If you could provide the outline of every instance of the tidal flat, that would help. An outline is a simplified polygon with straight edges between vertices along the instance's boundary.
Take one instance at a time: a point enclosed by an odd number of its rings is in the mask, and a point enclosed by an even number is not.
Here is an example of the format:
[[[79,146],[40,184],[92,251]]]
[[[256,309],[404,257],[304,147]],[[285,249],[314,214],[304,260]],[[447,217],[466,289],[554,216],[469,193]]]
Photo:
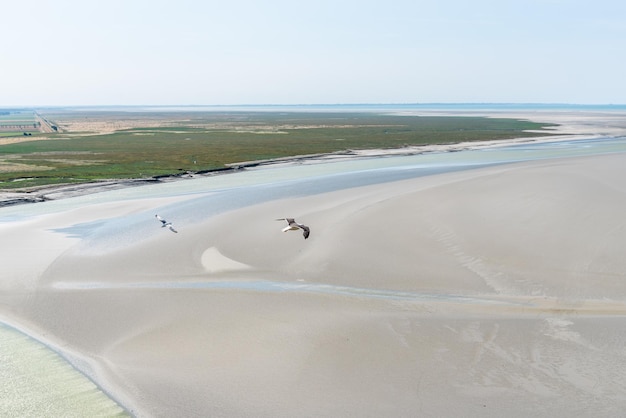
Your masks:
[[[183,416],[540,416],[573,415],[616,416],[626,407],[626,384],[623,324],[626,308],[623,214],[626,207],[626,189],[621,181],[626,165],[626,117],[617,113],[548,112],[527,113],[525,117],[560,124],[553,137],[488,142],[452,152],[447,148],[401,155],[364,153],[331,160],[322,157],[253,167],[222,176],[200,176],[0,208],[0,233],[4,241],[0,278],[1,318],[59,353],[126,411],[138,417]],[[311,227],[309,239],[296,232],[283,233],[275,219],[290,216]],[[175,223],[178,234],[160,227],[156,213]],[[24,359],[13,349],[16,363]],[[9,378],[5,390],[14,390]]]

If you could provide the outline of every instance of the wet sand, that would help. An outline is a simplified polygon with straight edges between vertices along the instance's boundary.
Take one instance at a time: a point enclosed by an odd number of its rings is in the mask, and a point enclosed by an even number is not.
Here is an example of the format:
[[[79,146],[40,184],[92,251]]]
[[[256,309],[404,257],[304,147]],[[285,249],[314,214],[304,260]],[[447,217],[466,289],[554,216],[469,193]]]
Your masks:
[[[626,335],[623,322],[626,312],[626,233],[625,153],[519,163],[426,177],[262,203],[212,216],[192,225],[179,225],[179,234],[156,228],[139,236],[129,236],[120,228],[109,241],[58,232],[61,228],[142,214],[194,196],[140,199],[85,206],[0,225],[3,241],[12,243],[4,251],[0,289],[2,318],[59,350],[136,416],[236,416],[275,417],[308,416],[619,416],[626,405]],[[282,233],[277,218],[291,215],[312,228],[311,237],[305,241],[299,232]]]

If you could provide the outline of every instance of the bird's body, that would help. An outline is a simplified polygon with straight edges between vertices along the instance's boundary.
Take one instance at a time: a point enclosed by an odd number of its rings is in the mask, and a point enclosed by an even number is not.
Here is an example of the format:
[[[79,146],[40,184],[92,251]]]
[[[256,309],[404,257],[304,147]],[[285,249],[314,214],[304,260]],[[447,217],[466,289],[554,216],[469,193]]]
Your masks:
[[[276,219],[277,221],[281,220],[285,220],[287,222],[288,226],[282,229],[282,232],[292,231],[295,230],[302,229],[303,233],[304,239],[308,238],[310,234],[310,228],[307,226],[296,222],[294,218],[279,218],[281,219]]]
[[[171,222],[167,221],[157,214],[156,213],[155,218],[161,222],[161,227],[165,227],[169,228],[172,232],[177,233],[179,232],[173,227],[173,226]]]

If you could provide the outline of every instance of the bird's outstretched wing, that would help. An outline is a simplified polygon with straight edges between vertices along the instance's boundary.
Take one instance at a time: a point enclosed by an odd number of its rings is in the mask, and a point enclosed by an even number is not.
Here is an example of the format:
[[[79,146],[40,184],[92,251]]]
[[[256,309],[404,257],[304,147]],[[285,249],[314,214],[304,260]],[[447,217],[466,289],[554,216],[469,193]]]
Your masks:
[[[299,228],[303,230],[303,233],[304,239],[308,238],[310,234],[310,229],[308,226],[301,224],[297,223],[294,218],[280,218],[275,220],[279,221],[283,220],[287,222],[288,226],[282,229],[283,233],[291,230],[295,230]]]
[[[162,228],[167,227],[173,232],[175,233],[179,233],[178,232],[173,226],[171,222],[169,222],[157,214],[156,213],[155,218],[161,222],[161,226]]]

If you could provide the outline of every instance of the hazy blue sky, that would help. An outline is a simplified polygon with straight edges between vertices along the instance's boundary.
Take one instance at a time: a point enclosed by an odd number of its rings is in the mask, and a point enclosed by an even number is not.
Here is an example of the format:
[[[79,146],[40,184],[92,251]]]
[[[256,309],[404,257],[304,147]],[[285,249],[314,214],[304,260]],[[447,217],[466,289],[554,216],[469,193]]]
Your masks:
[[[0,105],[171,104],[272,104],[488,102],[626,103],[626,2],[622,0],[320,0],[301,2],[290,0],[101,0],[9,0],[0,7]]]

